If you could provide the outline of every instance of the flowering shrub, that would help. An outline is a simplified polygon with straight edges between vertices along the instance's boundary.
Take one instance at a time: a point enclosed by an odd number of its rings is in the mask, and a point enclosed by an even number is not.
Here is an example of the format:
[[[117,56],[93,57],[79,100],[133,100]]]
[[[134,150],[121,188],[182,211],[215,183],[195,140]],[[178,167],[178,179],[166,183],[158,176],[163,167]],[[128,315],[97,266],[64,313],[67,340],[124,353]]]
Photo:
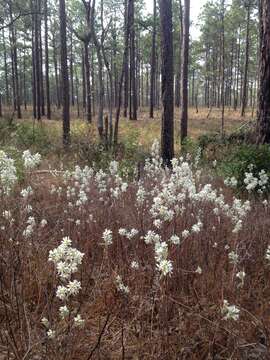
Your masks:
[[[223,169],[222,169],[225,174],[225,184],[230,187],[243,191],[259,195],[267,193],[270,191],[270,166],[269,161],[270,153],[270,149],[268,145],[257,147],[251,145],[247,146],[242,145],[241,147],[236,148],[222,164]]]
[[[0,150],[0,192],[6,195],[9,195],[11,191],[17,182],[18,180],[18,173],[14,159],[7,155],[4,151]],[[36,167],[41,161],[41,157],[39,153],[32,155],[29,150],[25,150],[22,155],[22,159],[24,164],[24,171],[30,170]]]
[[[0,151],[0,180],[1,192],[8,195],[13,187],[17,181],[16,166],[15,168],[14,160],[8,157],[6,153],[4,151]]]
[[[199,153],[193,162],[188,155],[172,161],[172,169],[163,168],[156,141],[152,148],[152,155],[146,162],[139,181],[136,176],[128,181],[121,172],[118,162],[111,161],[106,171],[87,166],[76,166],[72,171],[54,172],[44,181],[34,181],[32,176],[27,177],[23,188],[17,187],[9,196],[5,195],[0,206],[1,228],[0,233],[1,255],[0,260],[1,280],[0,295],[1,347],[4,353],[19,359],[26,357],[52,359],[119,358],[120,353],[127,357],[137,356],[141,358],[191,358],[216,357],[241,359],[261,343],[256,334],[262,334],[268,342],[270,288],[269,283],[269,203],[254,199],[247,201],[234,197],[233,192],[208,176],[198,166]],[[26,153],[28,169],[40,159]]]

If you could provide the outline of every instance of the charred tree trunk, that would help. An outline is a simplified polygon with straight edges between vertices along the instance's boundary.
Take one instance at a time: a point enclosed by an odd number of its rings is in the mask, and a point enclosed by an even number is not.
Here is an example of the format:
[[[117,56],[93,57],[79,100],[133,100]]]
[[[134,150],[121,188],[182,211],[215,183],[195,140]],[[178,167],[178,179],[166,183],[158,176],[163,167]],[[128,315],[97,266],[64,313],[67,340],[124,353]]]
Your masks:
[[[270,2],[267,0],[261,0],[260,15],[260,80],[259,97],[257,125],[257,133],[258,131],[257,142],[260,143],[270,143],[270,79]]]
[[[172,4],[171,0],[159,0],[160,14],[161,29],[162,73],[162,118],[161,141],[161,153],[164,165],[171,167],[171,161],[174,156],[174,83],[173,60],[173,45],[172,22]]]

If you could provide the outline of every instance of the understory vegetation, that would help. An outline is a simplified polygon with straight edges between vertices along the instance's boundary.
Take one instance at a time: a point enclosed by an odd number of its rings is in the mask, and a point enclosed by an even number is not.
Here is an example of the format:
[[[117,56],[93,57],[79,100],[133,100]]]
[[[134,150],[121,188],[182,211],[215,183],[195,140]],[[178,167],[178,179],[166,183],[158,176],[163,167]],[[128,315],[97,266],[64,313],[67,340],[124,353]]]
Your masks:
[[[269,187],[269,149],[266,145],[255,150],[255,145],[243,145],[239,139],[223,138],[223,146],[213,135],[188,142],[172,163],[172,169],[163,168],[158,142],[154,141],[151,150],[140,144],[139,133],[134,130],[130,131],[116,153],[106,152],[97,141],[84,143],[79,124],[72,127],[73,145],[66,154],[57,143],[56,127],[48,136],[48,127],[32,127],[28,122],[0,127],[11,136],[6,145],[4,136],[0,154],[1,186],[0,216],[1,276],[0,298],[1,340],[1,353],[8,359],[105,359],[132,358],[157,359],[267,359],[269,355],[267,345],[270,339],[269,300],[270,251],[269,226],[270,211],[267,194]]]

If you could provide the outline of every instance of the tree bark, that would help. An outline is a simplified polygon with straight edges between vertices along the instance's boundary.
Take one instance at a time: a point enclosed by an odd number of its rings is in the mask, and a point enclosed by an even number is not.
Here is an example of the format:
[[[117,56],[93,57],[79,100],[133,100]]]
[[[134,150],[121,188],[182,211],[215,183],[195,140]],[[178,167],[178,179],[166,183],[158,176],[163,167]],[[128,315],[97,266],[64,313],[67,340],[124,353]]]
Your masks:
[[[154,118],[155,92],[155,88],[156,68],[156,16],[156,0],[153,0],[153,21],[152,40],[151,60],[151,66],[150,93],[150,118]]]
[[[161,141],[161,155],[165,166],[171,166],[171,161],[174,156],[174,83],[173,60],[173,45],[172,22],[172,0],[159,0],[161,33],[161,47],[162,69],[162,118]]]
[[[257,125],[257,143],[270,143],[270,4],[269,0],[261,0],[260,13],[260,79],[258,112]]]
[[[63,145],[67,147],[70,143],[70,121],[69,86],[68,68],[67,59],[67,46],[66,23],[66,19],[65,0],[59,0],[59,11],[60,25],[61,47],[61,74],[62,84],[64,91],[62,91],[62,97],[63,109],[62,113],[63,127]]]
[[[45,0],[44,3],[44,16],[45,36],[45,70],[46,90],[46,94],[47,114],[47,118],[50,119],[51,119],[51,110],[50,95],[50,91],[49,72],[49,58],[48,39],[48,0]]]
[[[136,61],[135,40],[135,33],[134,12],[134,0],[131,0],[130,5],[130,10],[129,14],[130,18],[130,116],[129,116],[131,120],[137,120],[137,96],[136,75]]]
[[[184,18],[183,41],[183,56],[182,54],[183,61],[182,68],[181,91],[182,100],[181,123],[181,143],[183,143],[187,137],[188,123],[188,78],[189,56],[189,39],[190,17],[190,0],[184,0]]]
[[[241,116],[244,117],[247,103],[248,85],[248,79],[249,59],[249,50],[250,46],[249,42],[250,26],[250,16],[251,8],[250,10],[251,5],[249,0],[247,3],[247,21],[246,36],[246,40],[245,59],[244,80],[243,83],[243,96],[242,103]]]

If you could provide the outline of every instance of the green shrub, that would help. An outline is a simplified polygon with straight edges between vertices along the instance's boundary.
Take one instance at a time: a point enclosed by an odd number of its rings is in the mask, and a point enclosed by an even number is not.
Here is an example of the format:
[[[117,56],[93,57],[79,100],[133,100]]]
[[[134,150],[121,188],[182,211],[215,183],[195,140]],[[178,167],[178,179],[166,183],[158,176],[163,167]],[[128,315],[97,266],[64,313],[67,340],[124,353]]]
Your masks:
[[[242,145],[233,148],[229,154],[221,163],[219,167],[223,176],[226,178],[233,178],[237,180],[237,188],[242,191],[248,190],[247,188],[248,182],[246,173],[252,174],[253,178],[260,180],[261,174],[265,171],[266,176],[270,177],[270,147],[267,145],[260,146],[250,145]],[[259,182],[255,188],[249,191],[260,192],[270,192],[270,184],[269,180],[265,186],[260,186]]]
[[[47,154],[51,149],[52,143],[50,140],[49,135],[44,127],[40,124],[31,123],[27,122],[21,122],[16,125],[16,129],[14,135],[15,142],[16,146],[20,148],[27,149],[31,148],[43,154]]]

